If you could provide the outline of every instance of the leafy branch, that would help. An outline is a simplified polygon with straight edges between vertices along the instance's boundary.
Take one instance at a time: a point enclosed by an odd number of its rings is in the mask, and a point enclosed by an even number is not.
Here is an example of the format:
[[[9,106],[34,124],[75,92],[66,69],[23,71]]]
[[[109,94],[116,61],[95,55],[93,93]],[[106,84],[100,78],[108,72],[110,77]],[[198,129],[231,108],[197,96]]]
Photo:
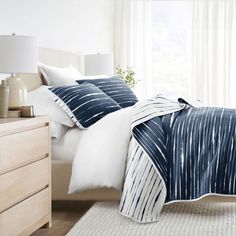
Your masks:
[[[126,69],[122,69],[119,65],[116,68],[116,75],[123,79],[127,85],[128,84],[131,88],[134,88],[137,83],[137,81],[135,79],[135,73],[133,69],[131,68],[133,67],[126,67]]]

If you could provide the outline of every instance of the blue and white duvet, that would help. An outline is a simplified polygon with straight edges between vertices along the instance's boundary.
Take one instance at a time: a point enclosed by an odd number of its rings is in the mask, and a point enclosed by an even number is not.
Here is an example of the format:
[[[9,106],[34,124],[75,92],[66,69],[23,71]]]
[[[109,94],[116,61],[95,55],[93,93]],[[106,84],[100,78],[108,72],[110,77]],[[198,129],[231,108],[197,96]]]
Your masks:
[[[159,96],[154,99],[143,102],[139,102],[135,107],[132,119],[132,136],[129,149],[129,153],[127,162],[122,195],[120,203],[120,213],[139,222],[150,222],[157,221],[162,208],[165,203],[181,200],[191,200],[199,198],[207,194],[236,195],[236,110],[219,108],[194,108],[182,100],[176,101],[172,101]]]

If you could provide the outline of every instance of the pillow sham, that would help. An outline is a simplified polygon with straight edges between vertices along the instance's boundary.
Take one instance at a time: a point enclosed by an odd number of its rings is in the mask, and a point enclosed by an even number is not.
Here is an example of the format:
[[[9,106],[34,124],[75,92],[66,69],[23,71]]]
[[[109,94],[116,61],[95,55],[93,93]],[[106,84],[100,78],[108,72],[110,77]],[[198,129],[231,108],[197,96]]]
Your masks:
[[[51,86],[59,86],[70,85],[74,85],[76,84],[76,80],[80,78],[82,76],[81,75],[78,70],[74,67],[70,65],[70,66],[64,68],[60,68],[52,66],[45,65],[41,63],[39,63],[39,69],[41,72],[44,78],[45,84]]]
[[[111,78],[107,78],[87,79],[82,79],[75,81],[80,84],[89,83],[93,84],[103,91],[106,94],[114,100],[123,108],[131,106],[135,104],[138,100],[136,96],[126,83],[121,79],[118,77],[112,77]]]
[[[44,85],[28,93],[28,105],[33,105],[35,109],[36,115],[48,115],[51,120],[63,125],[70,127],[72,127],[75,125],[74,123],[68,115],[52,100],[51,96],[51,92],[48,90],[49,86]]]
[[[52,92],[52,96],[55,102],[59,104],[67,113],[72,119],[79,128],[84,129],[88,128],[91,125],[108,114],[115,111],[116,111],[122,108],[112,99],[104,93],[98,88],[94,84],[87,84],[71,86],[63,86],[50,88],[48,89]]]

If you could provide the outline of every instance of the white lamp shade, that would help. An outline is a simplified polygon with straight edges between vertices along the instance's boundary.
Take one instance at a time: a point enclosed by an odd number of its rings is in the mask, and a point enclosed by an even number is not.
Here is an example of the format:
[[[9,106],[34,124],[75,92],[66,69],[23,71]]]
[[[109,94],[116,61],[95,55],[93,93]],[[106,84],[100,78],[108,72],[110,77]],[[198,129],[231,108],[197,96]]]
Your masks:
[[[0,38],[0,73],[37,73],[38,69],[37,65],[38,63],[38,52],[36,38],[28,36],[8,35],[1,35]]]
[[[113,56],[110,54],[101,54],[97,53],[99,54],[91,54],[85,55],[84,61],[85,63],[85,74],[88,75],[97,75],[101,74],[110,75],[114,75],[114,69],[113,60]]]

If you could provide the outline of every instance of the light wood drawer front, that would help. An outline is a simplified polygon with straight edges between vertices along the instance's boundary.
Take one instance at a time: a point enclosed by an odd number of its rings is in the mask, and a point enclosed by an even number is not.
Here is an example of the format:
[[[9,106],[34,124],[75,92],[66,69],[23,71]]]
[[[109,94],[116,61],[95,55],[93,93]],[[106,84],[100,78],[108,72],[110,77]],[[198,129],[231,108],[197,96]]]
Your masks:
[[[1,137],[0,138],[0,174],[15,168],[31,162],[38,159],[41,156],[46,155],[49,151],[48,134],[49,136],[48,126],[36,129],[18,133]]]
[[[25,166],[12,171],[2,175],[0,175],[0,212],[8,208],[26,198],[41,190],[46,187],[49,183],[50,164],[49,157]]]
[[[0,214],[0,235],[9,236],[24,235],[28,235],[33,232],[36,228],[41,226],[46,223],[49,219],[50,202],[49,199],[49,191],[50,190],[46,189],[36,194],[22,202],[9,209],[5,211]],[[30,228],[28,226],[35,226]],[[42,225],[38,225],[41,224],[42,222]]]

